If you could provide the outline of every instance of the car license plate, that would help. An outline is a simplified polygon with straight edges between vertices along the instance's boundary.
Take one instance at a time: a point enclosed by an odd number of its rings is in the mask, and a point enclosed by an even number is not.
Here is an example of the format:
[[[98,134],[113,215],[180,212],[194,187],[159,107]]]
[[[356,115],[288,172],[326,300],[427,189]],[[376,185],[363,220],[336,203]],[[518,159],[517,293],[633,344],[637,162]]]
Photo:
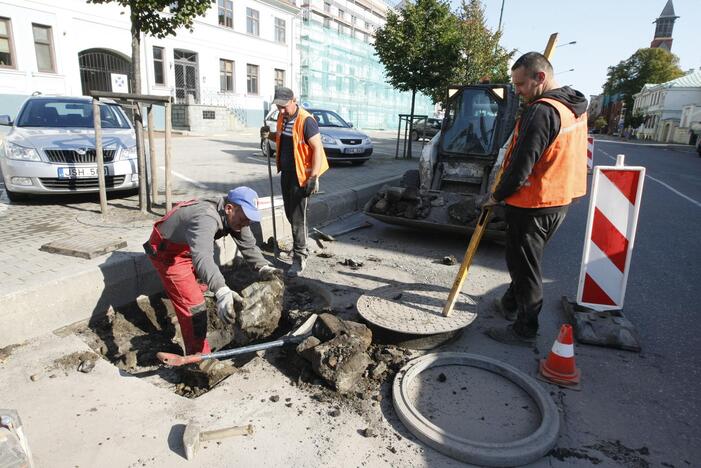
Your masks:
[[[64,179],[79,178],[95,178],[98,174],[98,170],[96,166],[94,167],[58,167],[58,178]],[[104,166],[104,174],[109,176],[109,171],[107,166]]]
[[[362,153],[365,151],[364,148],[346,148],[345,151],[345,153],[349,154],[353,154]]]

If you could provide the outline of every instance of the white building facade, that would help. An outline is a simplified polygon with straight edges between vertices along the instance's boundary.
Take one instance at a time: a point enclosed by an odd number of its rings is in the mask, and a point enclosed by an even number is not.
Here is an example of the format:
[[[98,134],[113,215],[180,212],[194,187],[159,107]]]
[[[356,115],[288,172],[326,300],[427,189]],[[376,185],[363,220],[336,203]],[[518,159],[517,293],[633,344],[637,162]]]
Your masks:
[[[196,18],[191,32],[185,29],[178,30],[176,35],[163,39],[142,35],[141,46],[142,94],[171,95],[176,103],[219,107],[226,110],[231,125],[257,126],[262,122],[264,105],[272,99],[275,87],[281,85],[297,88],[299,78],[299,54],[295,46],[299,37],[300,11],[294,4],[277,0],[216,0],[204,16]],[[135,91],[124,87],[130,73],[131,45],[129,11],[113,4],[100,5],[88,4],[82,0],[0,0],[0,114],[15,115],[23,99],[34,93],[81,96],[92,90],[117,91]]]
[[[640,115],[644,117],[644,122],[636,131],[636,136],[641,139],[687,144],[693,139],[691,128],[692,120],[691,116],[687,125],[686,119],[682,119],[683,110],[692,106],[701,106],[701,71],[696,71],[662,84],[646,84],[640,92],[634,96],[633,115]]]

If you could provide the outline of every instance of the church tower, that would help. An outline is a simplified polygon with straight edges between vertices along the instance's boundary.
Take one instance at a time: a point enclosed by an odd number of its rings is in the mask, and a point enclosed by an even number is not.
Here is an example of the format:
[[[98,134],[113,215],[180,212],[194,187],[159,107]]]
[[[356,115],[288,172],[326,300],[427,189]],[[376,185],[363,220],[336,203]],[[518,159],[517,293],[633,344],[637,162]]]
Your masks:
[[[654,22],[656,26],[654,38],[651,43],[650,48],[662,48],[671,53],[671,49],[673,40],[672,36],[674,24],[678,17],[675,14],[672,0],[668,0],[663,10],[658,18]]]

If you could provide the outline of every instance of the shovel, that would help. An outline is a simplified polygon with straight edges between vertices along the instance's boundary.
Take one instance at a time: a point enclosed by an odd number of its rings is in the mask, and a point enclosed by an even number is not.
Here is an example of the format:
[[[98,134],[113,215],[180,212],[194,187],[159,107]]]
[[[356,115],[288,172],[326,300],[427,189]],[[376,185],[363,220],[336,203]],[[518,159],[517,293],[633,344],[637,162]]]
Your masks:
[[[312,314],[297,330],[284,336],[277,340],[270,342],[246,346],[230,350],[221,351],[205,354],[200,354],[181,356],[176,354],[163,352],[159,352],[155,355],[163,364],[175,367],[194,363],[198,363],[205,360],[227,358],[233,356],[279,347],[292,343],[299,343],[308,337],[311,333],[317,318],[317,314]]]

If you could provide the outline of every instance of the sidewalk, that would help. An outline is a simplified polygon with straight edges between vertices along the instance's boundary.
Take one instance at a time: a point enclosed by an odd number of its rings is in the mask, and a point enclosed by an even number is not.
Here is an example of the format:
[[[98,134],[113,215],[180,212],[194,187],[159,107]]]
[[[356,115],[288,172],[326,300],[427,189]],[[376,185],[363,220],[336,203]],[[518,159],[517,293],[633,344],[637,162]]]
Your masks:
[[[9,203],[3,191],[0,197],[0,221],[3,225],[0,242],[0,347],[38,336],[104,311],[111,305],[120,305],[131,302],[139,295],[157,292],[162,288],[141,248],[155,220],[165,212],[163,206],[157,206],[154,214],[140,215],[137,195],[122,198],[118,195],[109,195],[107,219],[101,219],[97,195],[66,196],[34,199],[20,204]],[[178,137],[173,140],[173,201],[219,196],[237,185],[248,185],[257,191],[262,200],[269,201],[270,191],[267,163],[260,151],[258,129],[246,129],[235,133],[204,137]],[[395,183],[405,171],[417,167],[417,160],[394,160],[395,136],[392,132],[370,132],[375,144],[373,158],[363,166],[355,167],[348,165],[333,166],[321,179],[321,194],[314,197],[309,208],[309,225],[319,225],[359,209],[384,183]],[[39,251],[41,246],[50,242],[78,237],[93,240],[125,240],[127,247],[90,260]],[[285,238],[291,234],[279,200],[276,196],[278,238]],[[261,225],[264,240],[272,235],[272,211],[268,208]],[[159,173],[160,199],[163,204],[163,170]],[[274,176],[273,184],[275,192],[279,197],[279,176]],[[163,160],[162,141],[157,144],[159,159]],[[232,255],[225,244],[223,258]],[[418,143],[413,154],[418,155],[422,146]]]

